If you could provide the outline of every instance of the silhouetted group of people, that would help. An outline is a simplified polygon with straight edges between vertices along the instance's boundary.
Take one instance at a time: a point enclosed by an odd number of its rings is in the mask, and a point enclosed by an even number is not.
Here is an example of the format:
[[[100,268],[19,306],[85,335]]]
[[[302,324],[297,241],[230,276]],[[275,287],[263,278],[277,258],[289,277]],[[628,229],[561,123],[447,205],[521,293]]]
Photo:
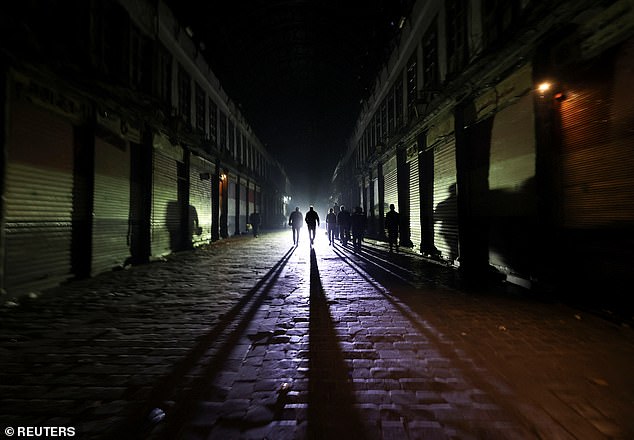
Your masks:
[[[320,224],[320,220],[319,216],[311,204],[308,211],[304,217],[297,206],[289,217],[288,225],[292,227],[294,245],[297,246],[299,242],[300,231],[305,221],[309,235],[311,245],[313,244],[316,236],[316,229]]]
[[[352,241],[354,250],[360,250],[367,224],[367,219],[361,207],[356,207],[351,214],[344,206],[335,205],[326,215],[326,230],[329,241],[329,245],[335,245],[335,240],[339,240],[345,247],[352,238]],[[319,216],[311,204],[308,211],[304,217],[298,206],[289,216],[288,225],[292,227],[293,237],[293,242],[296,247],[299,243],[300,231],[305,221],[308,229],[311,247],[314,243],[316,232],[316,228],[321,225]]]
[[[339,240],[345,247],[352,238],[353,247],[355,251],[360,250],[364,238],[367,225],[367,218],[361,207],[356,207],[351,214],[343,205],[335,204],[326,215],[326,229],[330,246],[335,245],[335,240]],[[298,206],[289,216],[288,225],[292,227],[294,245],[298,247],[301,229],[306,222],[310,243],[313,246],[316,235],[316,230],[320,225],[320,219],[312,204],[304,217]],[[397,253],[399,249],[398,237],[400,221],[399,214],[395,209],[395,205],[390,203],[389,210],[385,216],[385,223],[390,253],[395,248]],[[250,217],[254,237],[258,237],[261,220],[259,213],[253,212]]]

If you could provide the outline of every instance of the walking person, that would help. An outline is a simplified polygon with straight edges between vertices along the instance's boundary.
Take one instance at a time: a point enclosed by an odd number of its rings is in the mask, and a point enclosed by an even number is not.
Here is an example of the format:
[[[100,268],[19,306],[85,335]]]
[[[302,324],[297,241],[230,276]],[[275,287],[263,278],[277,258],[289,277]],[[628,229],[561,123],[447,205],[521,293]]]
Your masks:
[[[388,213],[386,213],[385,218],[385,228],[388,234],[389,252],[391,253],[393,250],[395,246],[397,254],[399,249],[398,238],[399,228],[400,222],[400,218],[399,213],[395,209],[395,204],[390,204]]]
[[[250,214],[249,219],[252,229],[253,235],[254,237],[258,237],[261,220],[260,214],[255,211],[254,212]]]
[[[353,247],[355,251],[361,251],[361,244],[363,240],[366,227],[367,218],[363,212],[361,207],[357,207],[354,212],[351,216],[351,229],[353,241]]]
[[[340,232],[339,226],[337,222],[335,222],[334,237],[340,240],[341,240],[341,230]],[[335,219],[336,217],[337,219],[340,212],[340,207],[336,202],[333,207],[333,211],[335,215]]]
[[[329,245],[334,245],[334,241],[336,236],[337,224],[337,217],[335,213],[333,208],[330,208],[329,212],[326,217],[326,225],[329,241]]]
[[[308,211],[305,216],[305,221],[309,232],[310,244],[313,245],[316,233],[316,228],[320,223],[319,217],[317,213],[311,204]]]
[[[300,235],[300,231],[303,225],[304,219],[303,221],[303,216],[298,207],[296,207],[294,211],[290,214],[289,218],[288,225],[292,227],[293,237],[294,246],[298,247],[298,243]]]
[[[350,212],[341,204],[339,213],[337,216],[337,223],[339,230],[340,234],[340,238],[343,245],[346,246],[350,238],[350,229],[351,225],[350,220],[351,222]]]

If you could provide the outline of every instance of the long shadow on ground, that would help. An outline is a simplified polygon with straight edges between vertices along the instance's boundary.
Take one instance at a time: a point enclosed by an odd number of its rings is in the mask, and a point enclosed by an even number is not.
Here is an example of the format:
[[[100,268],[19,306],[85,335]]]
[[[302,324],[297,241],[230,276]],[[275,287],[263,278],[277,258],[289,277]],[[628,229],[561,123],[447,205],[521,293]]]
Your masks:
[[[311,249],[310,260],[310,282],[309,367],[308,424],[308,439],[364,439],[368,438],[360,419],[354,408],[354,392],[343,355],[339,345],[337,336],[322,285],[314,249]]]

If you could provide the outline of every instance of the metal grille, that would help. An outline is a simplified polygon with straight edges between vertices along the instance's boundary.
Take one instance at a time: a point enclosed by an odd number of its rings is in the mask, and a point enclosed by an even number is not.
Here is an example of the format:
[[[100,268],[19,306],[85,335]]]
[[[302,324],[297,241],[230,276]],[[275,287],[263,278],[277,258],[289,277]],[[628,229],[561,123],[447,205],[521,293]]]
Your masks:
[[[212,204],[212,193],[211,188],[213,171],[211,162],[197,156],[191,156],[190,162],[189,225],[191,230],[192,244],[198,246],[210,242],[211,238]]]
[[[175,159],[161,154],[155,149],[153,159],[153,181],[151,227],[151,251],[153,258],[168,254],[177,247],[178,235],[181,225],[181,210],[178,204],[178,186],[177,163]]]
[[[234,235],[236,231],[236,181],[234,176],[230,176],[229,180],[228,193],[228,215],[227,222],[228,228],[227,230],[229,235]]]
[[[396,163],[396,155],[387,160],[383,167],[384,173],[384,213],[388,213],[390,204],[394,204],[396,211],[399,212],[398,199],[397,170]]]
[[[419,249],[422,241],[421,214],[420,198],[419,179],[419,161],[417,156],[409,162],[409,182],[410,204],[410,237],[415,249]]]
[[[452,261],[458,257],[458,219],[457,215],[456,184],[455,141],[453,138],[435,147],[434,152],[434,183],[433,198],[434,212],[433,216],[434,224],[434,245],[444,259]]]
[[[607,69],[586,73],[586,78],[576,80],[571,83],[567,99],[561,103],[563,142],[563,152],[564,226],[572,228],[587,228],[626,225],[634,225],[634,150],[634,112],[631,104],[634,100],[634,90],[628,77],[634,66],[631,56],[634,44],[629,43],[629,57],[626,49],[617,63],[621,66],[610,78]]]
[[[8,293],[18,294],[53,286],[68,278],[71,273],[71,256],[73,189],[73,129],[72,125],[29,103],[17,101],[12,103],[4,193],[5,201],[5,272],[4,287]]]
[[[94,195],[93,209],[92,256],[91,273],[94,274],[122,266],[130,254],[129,243],[127,242],[130,195],[130,148],[121,149],[97,137],[95,143],[95,160]]]
[[[254,212],[255,208],[255,184],[252,182],[249,183],[248,196],[248,212],[250,213]]]
[[[246,232],[247,215],[248,217],[247,210],[247,188],[244,184],[240,184],[240,189],[239,198],[240,196],[239,205],[239,232]]]

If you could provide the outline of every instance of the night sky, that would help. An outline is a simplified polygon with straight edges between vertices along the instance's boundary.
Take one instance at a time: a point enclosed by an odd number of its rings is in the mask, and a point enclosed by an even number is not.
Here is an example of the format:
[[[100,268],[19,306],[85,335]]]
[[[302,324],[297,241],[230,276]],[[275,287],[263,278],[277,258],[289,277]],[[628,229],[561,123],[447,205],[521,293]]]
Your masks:
[[[397,38],[399,17],[408,13],[413,1],[401,0],[341,0],[337,1],[281,0],[237,1],[226,2],[191,0],[171,0],[168,4],[180,22],[193,30],[194,40],[204,44],[204,55],[231,99],[239,106],[258,137],[272,155],[284,166],[298,198],[311,204],[329,195],[329,182],[338,160],[344,152],[361,107],[360,102],[368,97],[378,70],[386,60]]]

